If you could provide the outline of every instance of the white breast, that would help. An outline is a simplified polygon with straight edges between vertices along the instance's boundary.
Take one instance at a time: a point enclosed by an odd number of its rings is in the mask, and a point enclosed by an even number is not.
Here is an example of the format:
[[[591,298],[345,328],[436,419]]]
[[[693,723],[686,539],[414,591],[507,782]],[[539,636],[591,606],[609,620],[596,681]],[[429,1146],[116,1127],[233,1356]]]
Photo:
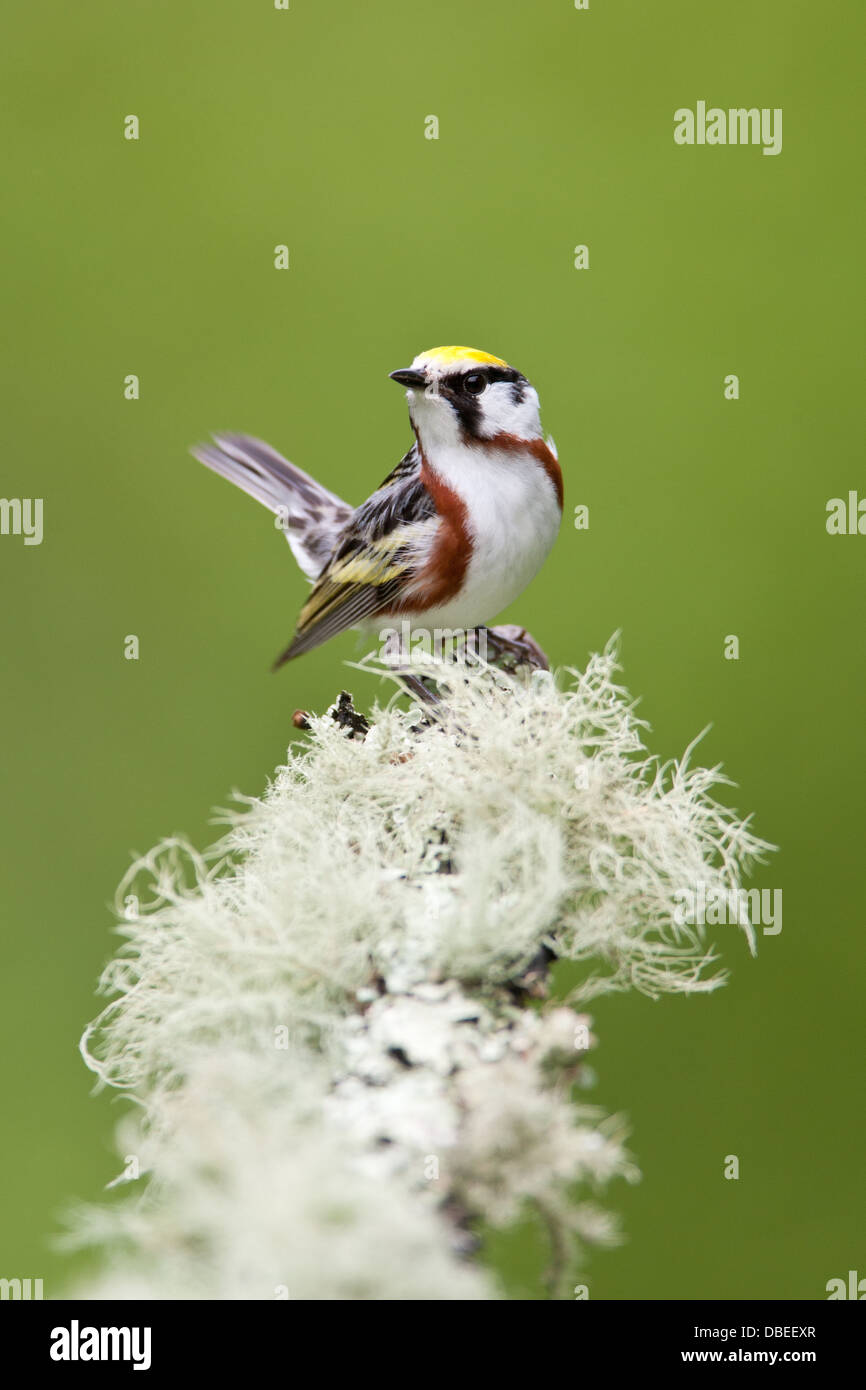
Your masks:
[[[561,515],[553,483],[532,454],[458,446],[438,451],[428,463],[465,502],[474,549],[461,593],[441,609],[424,614],[425,626],[469,628],[490,622],[521,593],[542,566],[558,533]]]

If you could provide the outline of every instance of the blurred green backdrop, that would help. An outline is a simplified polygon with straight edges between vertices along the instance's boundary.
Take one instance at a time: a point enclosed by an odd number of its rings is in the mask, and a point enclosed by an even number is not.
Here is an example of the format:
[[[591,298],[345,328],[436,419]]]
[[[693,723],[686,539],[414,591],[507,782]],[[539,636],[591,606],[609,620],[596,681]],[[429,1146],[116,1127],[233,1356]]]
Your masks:
[[[431,344],[465,341],[509,358],[536,382],[566,474],[566,521],[549,565],[513,611],[559,663],[579,664],[620,627],[626,680],[653,726],[652,750],[674,756],[711,720],[702,758],[724,761],[760,831],[782,848],[754,883],[784,890],[784,928],[751,958],[735,930],[717,931],[730,985],[705,1000],[617,998],[596,1006],[598,1104],[629,1115],[643,1184],[606,1193],[624,1218],[629,1244],[593,1258],[587,1274],[592,1298],[823,1297],[827,1279],[866,1265],[863,1231],[863,588],[866,537],[826,534],[826,500],[866,486],[861,449],[862,174],[857,97],[866,12],[858,0],[732,0],[727,4],[514,0],[408,6],[404,0],[293,0],[285,13],[266,0],[152,0],[145,6],[47,1],[7,16],[4,58],[6,197],[3,269],[4,497],[44,497],[44,544],[1,536],[4,778],[3,1107],[1,1276],[42,1277],[55,1297],[76,1265],[47,1244],[70,1197],[93,1198],[118,1169],[109,1144],[118,1106],[91,1098],[76,1039],[95,1010],[93,982],[115,943],[107,903],[131,853],[176,830],[206,843],[211,809],[237,788],[256,793],[283,756],[295,707],[322,707],[345,682],[366,702],[375,689],[339,664],[358,650],[348,635],[272,677],[268,665],[289,639],[305,585],[267,514],[185,455],[213,427],[258,433],[355,503],[382,479],[410,441],[402,394],[385,375]],[[707,104],[784,108],[784,151],[675,146],[673,111]],[[540,1237],[530,1228],[491,1247],[514,1296],[539,1297]],[[576,503],[590,506],[588,532],[569,524]],[[740,1155],[740,1181],[722,1178],[727,1153]],[[740,636],[740,661],[723,659],[725,635]],[[276,244],[290,246],[290,270],[273,269]],[[740,400],[723,399],[726,374],[740,376]],[[123,659],[124,636],[140,638],[140,661]],[[140,118],[139,142],[122,138],[127,114]],[[128,373],[140,376],[140,400],[123,399]],[[589,246],[590,269],[574,270],[576,244]],[[429,114],[440,119],[439,141],[423,138]]]

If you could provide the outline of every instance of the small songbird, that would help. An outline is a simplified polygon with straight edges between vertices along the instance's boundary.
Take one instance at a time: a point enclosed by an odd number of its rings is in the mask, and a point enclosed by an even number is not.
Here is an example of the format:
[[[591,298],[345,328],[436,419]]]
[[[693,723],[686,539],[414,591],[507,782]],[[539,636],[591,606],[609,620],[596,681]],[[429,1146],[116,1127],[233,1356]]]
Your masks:
[[[553,441],[542,434],[537,393],[525,376],[497,357],[462,345],[430,349],[390,377],[406,388],[415,443],[376,491],[356,510],[258,439],[234,434],[213,435],[215,445],[201,444],[190,451],[203,463],[250,494],[278,516],[297,562],[314,586],[299,616],[295,637],[274,666],[305,653],[346,628],[381,626],[384,620],[408,620],[411,630],[473,630],[484,626],[521,593],[543,564],[557,535],[562,515],[562,477]]]

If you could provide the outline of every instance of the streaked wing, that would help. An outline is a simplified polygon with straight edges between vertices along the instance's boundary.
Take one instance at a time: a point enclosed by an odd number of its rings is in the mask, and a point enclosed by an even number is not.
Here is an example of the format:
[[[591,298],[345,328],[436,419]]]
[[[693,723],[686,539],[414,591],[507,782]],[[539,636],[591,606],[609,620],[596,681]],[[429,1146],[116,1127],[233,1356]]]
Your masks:
[[[420,479],[421,459],[415,445],[375,493],[356,510],[339,539],[331,558],[316,582],[300,615],[294,640],[276,663],[276,667],[397,603],[415,576],[437,525],[435,503]]]

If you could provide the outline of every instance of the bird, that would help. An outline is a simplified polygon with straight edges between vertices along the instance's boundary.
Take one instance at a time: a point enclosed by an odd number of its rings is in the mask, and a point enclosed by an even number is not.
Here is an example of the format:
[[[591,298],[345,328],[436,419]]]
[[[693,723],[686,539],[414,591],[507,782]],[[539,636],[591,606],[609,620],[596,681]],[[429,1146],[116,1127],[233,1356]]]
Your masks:
[[[432,348],[416,356],[410,366],[388,373],[405,390],[414,443],[377,489],[355,509],[258,438],[242,434],[214,433],[212,442],[191,447],[192,456],[273,511],[298,564],[312,584],[291,642],[273,664],[278,668],[350,628],[373,629],[388,620],[408,623],[410,632],[488,631],[488,624],[524,590],[545,562],[560,529],[564,484],[554,441],[542,432],[538,394],[525,375],[499,357],[462,345]],[[499,648],[525,649],[526,644],[502,635]]]

